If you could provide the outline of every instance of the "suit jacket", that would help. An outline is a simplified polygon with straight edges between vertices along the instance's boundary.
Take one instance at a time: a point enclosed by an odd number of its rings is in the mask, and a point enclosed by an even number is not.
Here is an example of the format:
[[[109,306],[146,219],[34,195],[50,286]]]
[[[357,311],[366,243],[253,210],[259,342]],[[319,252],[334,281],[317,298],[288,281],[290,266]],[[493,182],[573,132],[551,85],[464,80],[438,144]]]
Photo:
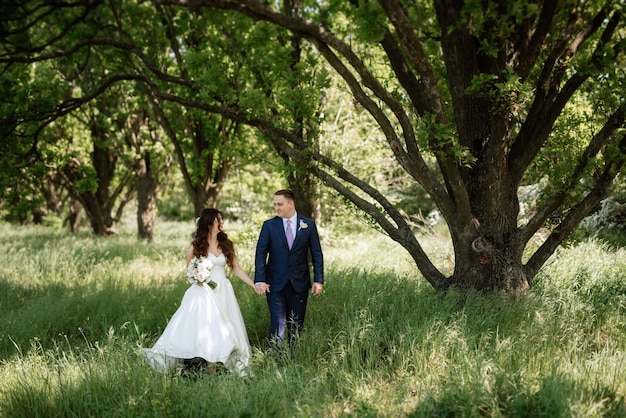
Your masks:
[[[313,277],[315,282],[324,283],[323,256],[318,233],[315,222],[311,219],[298,215],[296,223],[296,234],[291,251],[288,246],[284,228],[283,219],[277,216],[264,222],[259,237],[256,249],[255,264],[255,282],[264,282],[270,284],[270,291],[281,291],[289,280],[296,291],[301,292],[307,290],[312,287],[309,265],[309,255],[313,266]]]

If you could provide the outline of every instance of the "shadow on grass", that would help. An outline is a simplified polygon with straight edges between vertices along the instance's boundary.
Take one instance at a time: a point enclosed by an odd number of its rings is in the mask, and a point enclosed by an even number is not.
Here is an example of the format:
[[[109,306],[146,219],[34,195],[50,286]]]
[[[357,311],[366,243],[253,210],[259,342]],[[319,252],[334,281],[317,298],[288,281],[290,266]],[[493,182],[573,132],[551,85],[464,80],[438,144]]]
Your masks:
[[[347,407],[363,416],[376,416],[382,413],[375,401],[365,395],[384,386],[386,399],[399,400],[394,389],[422,378],[427,383],[431,369],[434,384],[413,409],[411,416],[567,416],[574,397],[598,404],[606,416],[624,416],[624,401],[606,386],[573,381],[566,375],[550,374],[536,378],[515,376],[519,369],[511,358],[529,362],[525,353],[511,353],[510,348],[530,349],[517,337],[555,330],[548,325],[538,328],[533,312],[540,311],[542,300],[532,296],[512,302],[510,298],[458,292],[437,293],[420,278],[354,268],[329,270],[324,296],[310,299],[297,361],[275,366],[265,357],[256,364],[256,386],[246,387],[248,382],[226,376],[216,385],[213,376],[200,375],[197,379],[180,380],[179,376],[162,376],[153,374],[129,352],[139,343],[149,346],[163,330],[178,306],[188,285],[176,279],[152,289],[137,285],[128,280],[104,279],[95,287],[82,284],[42,286],[39,292],[23,292],[20,304],[13,304],[8,316],[16,319],[0,335],[14,335],[22,346],[28,347],[31,339],[37,336],[43,349],[53,348],[59,339],[88,352],[99,340],[121,363],[99,365],[97,358],[74,362],[72,367],[88,369],[74,383],[60,390],[48,390],[35,384],[18,385],[6,394],[13,415],[36,411],[41,416],[85,415],[96,416],[212,415],[220,405],[225,405],[234,416],[246,415],[260,405],[267,405],[275,416],[288,416],[295,403],[300,408],[295,416],[306,416],[329,405],[330,416]],[[238,281],[234,285],[252,345],[263,346],[269,320],[265,300]],[[495,376],[485,376],[475,365],[497,362],[495,332],[503,343],[510,336],[511,344],[500,349],[505,358]],[[111,328],[124,343],[120,348],[111,342]],[[0,290],[20,294],[20,286],[4,286]],[[16,351],[2,340],[2,356]],[[408,380],[394,387],[396,377]],[[65,351],[55,354],[63,359]],[[54,369],[50,366],[41,373]]]
[[[41,287],[27,287],[0,281],[0,291],[12,296],[3,307],[4,320],[0,326],[0,359],[23,354],[35,343],[46,349],[53,347],[55,342],[61,339],[77,347],[85,347],[87,341],[94,342],[106,340],[111,331],[132,339],[145,339],[148,346],[154,342],[178,307],[188,286],[185,282],[177,280],[152,288],[136,285],[131,282],[106,277],[96,285],[75,283],[67,284],[41,282]],[[242,311],[252,343],[264,343],[268,321],[262,313],[264,301],[258,300],[246,311]],[[137,335],[136,326],[141,335]]]
[[[429,396],[416,407],[409,416],[414,417],[500,416],[511,417],[539,417],[552,418],[578,416],[581,412],[578,403],[581,399],[585,399],[587,408],[594,413],[590,416],[615,417],[626,417],[626,402],[609,388],[601,387],[589,388],[563,375],[553,375],[541,378],[535,386],[512,381],[510,376],[500,374],[493,378],[494,384],[489,389],[480,385],[471,386],[460,381],[452,381],[437,394]]]

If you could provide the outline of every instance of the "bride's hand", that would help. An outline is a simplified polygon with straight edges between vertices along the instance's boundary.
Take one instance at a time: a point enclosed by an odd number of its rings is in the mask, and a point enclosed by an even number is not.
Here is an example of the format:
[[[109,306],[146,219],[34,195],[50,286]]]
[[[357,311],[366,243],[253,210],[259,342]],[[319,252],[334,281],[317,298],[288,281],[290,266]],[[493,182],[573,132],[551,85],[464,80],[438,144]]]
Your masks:
[[[254,287],[255,292],[259,295],[263,295],[267,292],[269,292],[269,285],[265,283],[256,283]]]

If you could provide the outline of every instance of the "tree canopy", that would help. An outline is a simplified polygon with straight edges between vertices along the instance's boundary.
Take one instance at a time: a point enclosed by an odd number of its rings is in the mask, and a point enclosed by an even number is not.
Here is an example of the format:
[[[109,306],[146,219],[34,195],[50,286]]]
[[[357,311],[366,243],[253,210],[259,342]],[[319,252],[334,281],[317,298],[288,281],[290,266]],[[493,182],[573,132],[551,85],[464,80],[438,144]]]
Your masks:
[[[178,106],[186,114],[205,119],[214,114],[234,125],[254,128],[267,137],[279,155],[292,166],[292,172],[313,175],[348,200],[408,251],[421,273],[437,290],[455,287],[515,292],[527,290],[543,265],[582,220],[609,195],[626,159],[626,138],[624,133],[625,43],[624,7],[623,1],[526,1],[458,0],[412,1],[395,0],[309,1],[154,0],[150,3],[126,1],[123,8],[96,1],[59,4],[27,2],[2,23],[5,40],[0,60],[9,75],[14,64],[70,59],[88,66],[94,50],[109,55],[97,87],[54,106],[54,116],[80,107],[120,80],[141,83],[154,102]],[[338,160],[318,142],[324,111],[324,92],[329,83],[329,70],[341,79],[355,106],[369,114],[400,171],[436,205],[448,227],[454,251],[454,270],[448,275],[427,254],[400,204],[357,171]],[[522,216],[518,194],[521,186],[542,184],[533,212]],[[542,231],[542,243],[534,248],[528,243]],[[158,26],[165,29],[160,36],[148,35]],[[54,14],[53,33],[44,29]],[[8,118],[12,126],[33,126]],[[140,25],[141,20],[159,24]]]

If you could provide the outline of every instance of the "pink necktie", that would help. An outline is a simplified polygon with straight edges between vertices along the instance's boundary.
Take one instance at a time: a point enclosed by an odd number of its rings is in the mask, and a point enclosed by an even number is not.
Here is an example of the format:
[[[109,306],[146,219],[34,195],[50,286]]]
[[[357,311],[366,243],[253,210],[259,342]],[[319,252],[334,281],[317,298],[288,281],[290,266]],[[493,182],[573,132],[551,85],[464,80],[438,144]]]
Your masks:
[[[289,249],[291,249],[294,240],[293,233],[291,227],[291,221],[289,220],[287,220],[286,227],[286,236],[288,244]]]

